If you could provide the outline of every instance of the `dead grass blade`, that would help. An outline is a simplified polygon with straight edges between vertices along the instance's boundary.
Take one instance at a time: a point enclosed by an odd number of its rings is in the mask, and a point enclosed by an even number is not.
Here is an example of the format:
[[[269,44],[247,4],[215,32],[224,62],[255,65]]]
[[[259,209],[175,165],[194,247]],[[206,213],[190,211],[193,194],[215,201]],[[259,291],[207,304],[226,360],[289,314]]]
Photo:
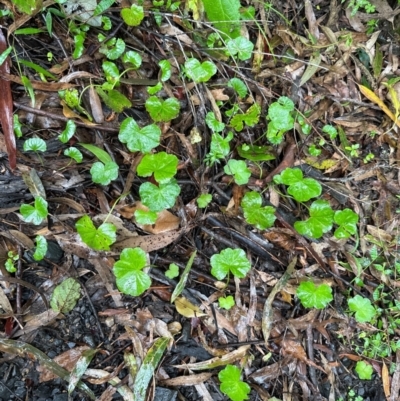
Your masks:
[[[271,332],[273,321],[273,312],[272,303],[277,293],[281,291],[285,286],[294,271],[295,266],[297,262],[297,257],[294,257],[287,268],[286,272],[284,274],[276,284],[269,295],[265,303],[262,318],[262,329],[264,337],[264,341],[267,343]]]
[[[9,162],[11,170],[16,169],[16,142],[13,127],[13,102],[10,82],[0,77],[0,119],[8,155]],[[10,59],[8,56],[0,67],[0,74],[9,74],[10,70]],[[6,40],[0,28],[0,54],[4,52],[7,48]]]

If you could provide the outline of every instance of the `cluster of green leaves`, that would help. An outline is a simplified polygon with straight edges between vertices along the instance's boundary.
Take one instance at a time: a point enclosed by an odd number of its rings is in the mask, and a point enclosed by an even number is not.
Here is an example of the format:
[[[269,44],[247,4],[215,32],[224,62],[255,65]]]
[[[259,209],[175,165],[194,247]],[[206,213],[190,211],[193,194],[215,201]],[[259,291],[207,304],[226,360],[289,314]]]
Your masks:
[[[8,251],[6,260],[5,265],[6,270],[10,273],[15,273],[17,270],[15,263],[19,260],[19,256],[18,253],[15,252],[11,250],[12,251]]]
[[[245,194],[241,202],[241,206],[243,210],[244,217],[248,223],[253,225],[260,230],[264,230],[270,227],[274,224],[276,218],[274,214],[276,209],[271,206],[262,206],[262,199],[260,194],[256,192],[252,191]]]
[[[309,209],[310,216],[307,220],[296,222],[294,226],[299,233],[313,238],[319,238],[332,229],[333,223],[339,225],[334,234],[336,238],[347,238],[357,233],[357,224],[360,217],[350,209],[346,209],[337,211],[333,211],[328,201],[318,199],[313,202]],[[313,198],[320,196],[322,192],[321,184],[313,178],[304,178],[301,169],[286,168],[281,174],[274,176],[274,182],[278,184],[283,184],[288,186],[287,192],[298,202],[306,202]]]
[[[282,96],[277,101],[272,103],[269,107],[267,116],[269,121],[267,130],[266,135],[268,139],[272,144],[276,145],[281,143],[283,139],[284,133],[294,128],[294,123],[293,113],[294,109],[294,104],[292,100],[288,97]]]

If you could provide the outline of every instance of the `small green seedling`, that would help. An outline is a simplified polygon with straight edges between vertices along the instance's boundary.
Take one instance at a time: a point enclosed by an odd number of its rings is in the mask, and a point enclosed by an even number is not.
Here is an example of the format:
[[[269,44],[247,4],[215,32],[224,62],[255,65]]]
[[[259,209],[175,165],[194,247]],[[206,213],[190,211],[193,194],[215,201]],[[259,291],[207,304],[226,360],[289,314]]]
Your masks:
[[[129,64],[130,68],[133,69],[138,69],[142,64],[142,59],[141,55],[137,52],[135,51],[129,50],[122,56],[122,60],[125,64]]]
[[[140,128],[136,121],[129,117],[121,123],[120,130],[118,138],[122,143],[126,143],[128,148],[132,152],[137,152],[148,153],[160,144],[161,130],[157,125],[153,124]]]
[[[245,162],[241,160],[238,160],[230,159],[227,164],[224,168],[224,172],[229,175],[233,175],[235,183],[238,185],[242,185],[247,184],[249,179],[251,175],[251,171],[248,168]]]
[[[157,212],[173,207],[180,192],[180,187],[177,183],[175,179],[171,179],[171,180],[165,183],[160,184],[157,186],[149,182],[146,182],[140,185],[139,192],[142,203],[146,206],[152,211]]]
[[[147,273],[142,271],[147,264],[146,253],[140,248],[126,248],[121,253],[120,260],[115,263],[113,267],[113,271],[116,278],[116,283],[118,288],[122,293],[133,296],[139,296],[149,288],[151,284],[151,280]]]
[[[44,152],[47,150],[47,146],[45,141],[43,139],[39,138],[31,138],[27,140],[26,140],[23,145],[23,150],[25,151]]]
[[[218,297],[219,307],[224,309],[229,310],[235,305],[235,301],[233,297],[233,296],[230,295],[226,297]]]
[[[170,61],[166,60],[162,60],[157,64],[160,66],[161,72],[160,80],[163,82],[165,82],[170,79],[172,73],[172,69]]]
[[[199,208],[206,208],[208,205],[212,200],[212,195],[210,194],[201,194],[197,199],[196,201]]]
[[[236,132],[242,131],[245,125],[251,127],[255,126],[259,121],[261,110],[260,104],[255,103],[244,113],[238,113],[233,116],[230,122],[230,126],[234,128]]]
[[[223,280],[230,272],[237,278],[244,278],[250,270],[251,265],[245,254],[244,250],[240,249],[236,249],[226,248],[218,254],[213,255],[210,260],[211,265],[212,267],[211,274],[219,280]]]
[[[332,141],[334,139],[338,136],[338,132],[335,127],[334,127],[330,125],[326,125],[322,128],[322,132],[327,133]]]
[[[76,131],[76,125],[74,121],[72,120],[68,120],[68,121],[65,128],[62,133],[58,136],[58,138],[61,142],[65,144],[66,143],[73,137]]]
[[[217,133],[212,134],[210,149],[210,152],[206,155],[205,160],[206,164],[212,166],[215,162],[219,163],[219,161],[227,156],[230,152],[230,142],[233,138],[233,133],[229,132],[225,139]]]
[[[345,150],[348,151],[351,157],[358,157],[359,155],[359,150],[358,152],[359,146],[359,144],[354,144],[350,146],[345,146]]]
[[[322,309],[326,307],[333,299],[332,290],[330,286],[326,284],[322,284],[317,286],[311,281],[303,281],[299,286],[296,292],[297,297],[299,298],[303,306],[307,308],[311,308]]]
[[[241,381],[241,373],[240,369],[233,365],[228,365],[219,373],[218,377],[221,383],[220,388],[221,392],[225,394],[233,401],[240,401],[247,400],[251,389],[249,385],[245,382]]]
[[[216,74],[217,70],[216,66],[213,62],[209,61],[205,61],[202,63],[198,60],[194,58],[189,58],[191,59],[187,59],[184,65],[184,70],[187,77],[197,83],[203,82],[207,82],[212,76]]]
[[[53,311],[65,314],[71,311],[75,306],[80,297],[80,285],[78,281],[73,278],[69,278],[65,280],[54,289],[50,302],[50,305]]]
[[[335,237],[339,239],[344,238],[348,238],[352,235],[355,235],[357,232],[357,224],[359,220],[359,216],[355,212],[350,209],[345,209],[341,211],[336,211],[334,217],[334,222],[339,226],[334,233]]]
[[[118,68],[115,63],[109,61],[105,61],[102,63],[102,67],[107,83],[110,85],[104,85],[103,83],[103,89],[112,89],[117,85],[119,84],[120,78],[120,73]]]
[[[104,88],[96,87],[96,91],[101,98],[107,106],[117,113],[121,113],[123,110],[132,106],[131,102],[124,95],[118,91],[114,89],[108,88]]]
[[[40,225],[47,216],[48,214],[48,204],[46,200],[40,196],[37,196],[34,201],[34,205],[22,204],[20,208],[20,212],[25,222],[29,223],[33,223],[35,225]]]
[[[322,192],[322,187],[319,182],[312,178],[304,178],[301,170],[296,168],[286,168],[281,174],[274,176],[274,182],[278,184],[284,184],[288,186],[288,193],[293,196],[296,201],[301,202],[306,202],[312,198],[320,196]]]
[[[71,147],[64,150],[64,155],[74,160],[78,163],[81,163],[83,159],[83,156],[80,150],[74,147]]]
[[[16,266],[15,268],[15,264],[19,259],[19,254],[13,251],[9,251],[7,254],[7,259],[5,263],[5,267],[8,272],[11,273],[15,273],[17,270]]]
[[[225,124],[217,120],[217,119],[214,112],[209,112],[206,114],[206,118],[205,120],[208,127],[214,132],[221,132],[224,130],[225,126]]]
[[[75,225],[77,231],[81,238],[84,243],[90,247],[95,250],[104,251],[109,251],[111,246],[116,240],[116,228],[113,224],[109,223],[105,223],[101,224],[98,228],[95,227],[92,221],[89,216],[85,215],[78,220]]]
[[[229,87],[233,88],[239,97],[242,98],[246,97],[248,90],[246,85],[241,79],[237,78],[233,78],[228,81],[228,87]]]
[[[123,8],[121,11],[121,16],[124,22],[129,26],[139,26],[142,21],[144,17],[144,11],[143,7],[135,4],[134,4],[129,8]]]
[[[104,44],[104,41],[105,37],[101,33],[101,37],[99,34],[99,42],[103,42],[101,46],[99,50],[100,53],[105,54],[108,59],[111,60],[116,60],[123,55],[124,52],[126,47],[125,42],[120,38],[112,38],[106,42]]]
[[[254,48],[254,44],[243,36],[239,36],[235,38],[228,40],[226,44],[227,52],[225,53],[229,56],[234,58],[236,56],[239,60],[244,61],[250,59]]]
[[[23,136],[22,129],[22,125],[20,121],[19,120],[18,114],[14,114],[13,117],[14,128],[14,132],[17,138],[21,138]],[[1,56],[0,59],[0,65],[2,64],[1,60]]]
[[[166,183],[170,181],[175,175],[177,171],[178,162],[178,158],[174,155],[168,154],[165,152],[160,152],[158,153],[145,155],[139,164],[137,168],[137,174],[142,177],[150,177],[153,173],[155,180],[159,183]]]
[[[165,276],[171,279],[173,279],[179,276],[179,266],[177,266],[177,265],[173,263],[169,265],[169,269],[165,271]]]
[[[35,238],[36,246],[35,251],[33,255],[34,260],[38,261],[43,260],[47,252],[48,246],[47,241],[45,237],[41,235],[39,235]]]
[[[180,109],[180,105],[179,101],[175,98],[169,98],[164,100],[155,96],[151,96],[146,100],[145,105],[146,109],[149,113],[154,122],[167,122],[176,118],[179,114]]]
[[[371,322],[374,317],[376,316],[377,312],[374,306],[372,305],[370,300],[359,295],[356,295],[355,297],[348,299],[348,303],[350,311],[355,312],[355,317],[356,321],[360,323]]]
[[[271,144],[277,145],[281,143],[283,139],[283,135],[294,127],[294,119],[292,115],[294,108],[294,104],[292,100],[287,97],[282,96],[275,102],[271,104],[268,110],[268,119],[269,121],[266,135]]]
[[[355,371],[356,371],[358,375],[361,380],[371,380],[373,372],[373,368],[372,368],[371,364],[368,363],[364,361],[358,361],[356,365]]]
[[[274,223],[276,218],[274,214],[275,210],[273,207],[269,206],[262,207],[262,199],[260,194],[256,192],[252,191],[245,194],[241,202],[241,206],[243,210],[243,213],[247,223],[252,224],[257,228],[261,230],[264,230],[271,227]]]

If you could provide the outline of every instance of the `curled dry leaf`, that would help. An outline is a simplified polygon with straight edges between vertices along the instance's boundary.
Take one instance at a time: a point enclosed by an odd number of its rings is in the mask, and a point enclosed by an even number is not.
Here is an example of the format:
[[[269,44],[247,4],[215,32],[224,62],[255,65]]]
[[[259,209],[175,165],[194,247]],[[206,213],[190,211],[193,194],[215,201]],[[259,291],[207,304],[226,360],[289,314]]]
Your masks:
[[[0,78],[0,119],[8,155],[10,167],[13,171],[16,167],[16,142],[13,127],[13,101],[10,81],[5,79],[4,75],[10,73],[10,59],[8,56],[5,61],[0,66],[0,74],[2,75]],[[7,50],[7,42],[0,28],[0,54]]]

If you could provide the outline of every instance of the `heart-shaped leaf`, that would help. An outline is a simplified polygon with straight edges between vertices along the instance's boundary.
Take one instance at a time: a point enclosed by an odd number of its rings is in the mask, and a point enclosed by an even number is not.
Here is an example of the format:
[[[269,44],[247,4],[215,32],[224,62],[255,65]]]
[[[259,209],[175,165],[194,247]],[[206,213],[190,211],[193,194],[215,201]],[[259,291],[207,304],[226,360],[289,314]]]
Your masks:
[[[101,224],[98,228],[95,227],[92,221],[89,216],[85,215],[78,220],[75,225],[77,231],[81,238],[84,243],[95,250],[103,250],[108,251],[110,247],[116,240],[116,228],[113,224],[109,223],[105,223]]]
[[[126,143],[128,148],[131,152],[135,152],[139,151],[143,153],[149,153],[153,149],[158,146],[160,142],[161,130],[157,125],[153,124],[140,128],[134,119],[129,117],[124,120],[121,124],[118,138],[122,143]]]
[[[144,17],[144,12],[143,7],[135,4],[134,4],[129,8],[123,8],[121,11],[121,16],[125,23],[129,26],[139,26]]]
[[[165,100],[159,98],[155,96],[151,96],[146,100],[145,105],[146,109],[149,113],[152,119],[156,122],[166,122],[176,118],[178,116],[180,108],[180,102],[175,98],[169,98]]]
[[[118,177],[118,172],[119,168],[117,164],[111,161],[104,164],[101,162],[95,162],[92,166],[90,170],[92,177],[93,182],[103,185],[107,185]]]
[[[209,61],[205,61],[202,63],[198,60],[194,58],[191,58],[186,61],[184,66],[186,75],[195,82],[198,83],[203,82],[207,82],[217,71],[217,67],[213,62]]]

